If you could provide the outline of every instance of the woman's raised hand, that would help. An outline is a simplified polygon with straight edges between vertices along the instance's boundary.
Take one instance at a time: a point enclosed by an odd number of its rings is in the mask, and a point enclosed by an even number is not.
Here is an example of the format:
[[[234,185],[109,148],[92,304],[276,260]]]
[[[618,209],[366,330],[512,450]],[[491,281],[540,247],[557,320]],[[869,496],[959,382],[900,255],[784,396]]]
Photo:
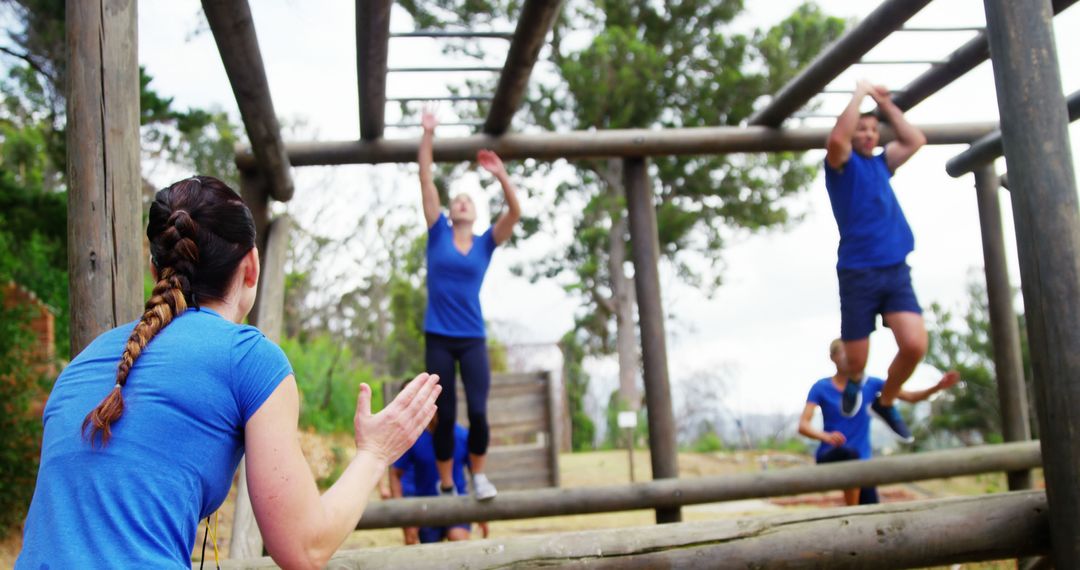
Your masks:
[[[477,163],[483,168],[494,175],[505,174],[506,172],[504,165],[499,156],[491,150],[484,149],[477,152]]]
[[[357,402],[357,410],[354,419],[355,438],[358,453],[367,452],[386,465],[390,464],[407,451],[430,422],[436,410],[435,401],[441,390],[438,376],[422,373],[407,385],[390,404],[377,414],[371,415],[371,388],[366,384],[361,384]]]
[[[426,109],[422,111],[421,124],[425,132],[433,132],[438,124],[438,120],[432,111]]]

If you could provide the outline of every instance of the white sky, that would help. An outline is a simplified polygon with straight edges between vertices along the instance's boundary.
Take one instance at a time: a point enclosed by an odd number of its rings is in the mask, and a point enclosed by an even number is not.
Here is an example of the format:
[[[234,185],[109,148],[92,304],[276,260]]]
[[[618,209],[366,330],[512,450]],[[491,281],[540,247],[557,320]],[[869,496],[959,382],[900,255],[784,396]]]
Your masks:
[[[694,382],[700,371],[717,371],[726,378],[727,408],[748,412],[799,412],[811,382],[832,372],[825,346],[839,331],[839,304],[835,270],[837,235],[821,176],[790,207],[806,216],[789,230],[744,237],[728,244],[724,285],[711,300],[666,275],[663,284],[668,322],[671,383]],[[355,56],[354,1],[309,1],[251,2],[276,112],[300,134],[286,137],[326,140],[358,139],[359,127]],[[958,145],[922,149],[892,180],[916,238],[916,251],[910,256],[915,290],[925,308],[935,301],[952,308],[964,302],[969,281],[982,278],[981,244],[972,176],[954,180],[944,173],[944,162],[964,149]],[[238,119],[235,102],[210,33],[194,33],[205,28],[197,0],[139,3],[139,60],[154,78],[153,86],[180,106],[221,107]],[[531,284],[509,274],[512,263],[536,258],[537,252],[566,236],[553,236],[519,248],[498,251],[481,294],[486,317],[508,342],[554,342],[570,327],[576,303],[554,283]],[[421,225],[415,168],[386,165],[294,169],[298,193],[288,208],[303,220],[314,204],[331,206],[324,225],[348,229],[376,193],[383,202],[402,203]],[[914,123],[936,123],[997,120],[997,111],[991,66],[985,63],[908,113]],[[940,59],[971,38],[972,33],[898,33],[868,55],[876,59]],[[981,0],[938,0],[908,22],[910,26],[975,26],[984,24]],[[1054,21],[1066,95],[1080,88],[1076,54],[1080,54],[1080,9],[1071,9]],[[445,59],[432,40],[391,39],[390,66],[466,63]],[[843,75],[831,86],[849,89],[860,76],[897,89],[925,70],[925,66],[862,66]],[[461,77],[442,74],[390,75],[388,96],[442,94],[442,86]],[[800,3],[794,0],[751,2],[738,25],[747,27],[775,23]],[[868,373],[883,376],[896,347],[887,328],[873,334]],[[616,385],[614,364],[611,360],[590,362],[595,403],[604,402]],[[843,17],[864,17],[879,3],[862,0],[820,0],[827,13]],[[1019,283],[1009,201],[1005,192],[1002,204],[1013,282]],[[498,186],[470,175],[454,185],[491,195]],[[923,365],[907,385],[916,388],[932,384],[940,374]],[[394,8],[390,29],[404,32],[414,27],[404,10]],[[848,100],[842,95],[825,99],[821,112],[837,113]],[[501,65],[506,42],[493,41],[491,64]],[[396,105],[387,105],[387,125],[399,121]],[[388,136],[417,136],[416,130],[387,129]],[[525,210],[549,207],[537,200],[525,201]],[[831,119],[807,119],[806,125],[831,125]],[[1075,158],[1079,126],[1070,127]],[[446,127],[439,134],[449,136],[465,133]],[[816,151],[807,158],[820,162],[824,151]],[[170,182],[166,173],[159,173],[158,186]],[[545,63],[539,63],[534,78],[543,76]]]

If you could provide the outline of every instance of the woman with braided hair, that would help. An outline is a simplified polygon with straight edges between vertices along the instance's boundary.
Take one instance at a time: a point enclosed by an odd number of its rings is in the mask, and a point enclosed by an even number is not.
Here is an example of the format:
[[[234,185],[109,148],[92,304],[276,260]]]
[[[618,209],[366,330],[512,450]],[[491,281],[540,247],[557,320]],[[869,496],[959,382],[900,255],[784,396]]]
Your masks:
[[[157,193],[150,210],[147,232],[156,284],[141,319],[101,334],[69,364],[57,379],[45,409],[41,464],[16,568],[164,567],[189,568],[199,520],[213,513],[225,500],[241,456],[247,455],[247,482],[255,516],[270,556],[282,567],[321,567],[356,526],[372,489],[388,465],[408,449],[434,415],[438,376],[421,374],[382,412],[371,415],[369,386],[361,385],[354,422],[357,453],[335,484],[321,496],[297,441],[298,390],[285,353],[254,328],[240,324],[253,306],[260,268],[252,215],[234,191],[217,179],[201,176],[180,181]]]

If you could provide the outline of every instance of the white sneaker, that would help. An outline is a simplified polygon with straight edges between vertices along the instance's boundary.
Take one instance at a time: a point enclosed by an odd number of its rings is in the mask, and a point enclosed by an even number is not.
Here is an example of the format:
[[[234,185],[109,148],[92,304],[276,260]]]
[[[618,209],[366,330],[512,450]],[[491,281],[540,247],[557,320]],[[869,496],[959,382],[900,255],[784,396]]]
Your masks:
[[[493,499],[497,494],[497,490],[493,483],[488,479],[486,475],[482,473],[478,473],[473,476],[473,492],[476,499],[483,501]]]

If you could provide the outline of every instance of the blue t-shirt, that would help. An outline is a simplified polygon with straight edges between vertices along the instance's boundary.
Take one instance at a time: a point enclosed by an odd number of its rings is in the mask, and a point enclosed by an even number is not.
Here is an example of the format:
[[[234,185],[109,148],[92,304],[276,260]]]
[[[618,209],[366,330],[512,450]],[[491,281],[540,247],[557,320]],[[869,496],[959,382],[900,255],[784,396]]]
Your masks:
[[[460,338],[481,338],[486,336],[479,296],[484,277],[496,245],[490,228],[481,235],[474,237],[473,244],[468,254],[462,254],[454,245],[451,224],[442,213],[428,232],[427,255],[428,270],[427,277],[428,303],[425,318],[425,332]]]
[[[889,181],[892,175],[888,168],[884,153],[868,158],[852,151],[848,161],[840,170],[834,169],[825,160],[825,182],[840,235],[837,268],[842,269],[855,269],[885,267],[902,263],[914,248],[914,237]]]
[[[411,475],[413,486],[411,493],[403,487],[403,496],[410,497],[439,496],[438,486],[440,478],[437,469],[433,435],[426,429],[408,451],[392,465],[404,471],[403,480],[406,475]],[[458,492],[463,495],[468,493],[464,470],[469,465],[468,444],[467,445],[468,430],[459,425],[455,425],[455,450],[452,471],[453,478]]]
[[[244,449],[244,424],[292,371],[284,352],[253,327],[235,324],[206,308],[187,310],[154,337],[135,362],[123,390],[124,412],[112,426],[112,437],[106,447],[93,446],[82,437],[81,426],[86,415],[113,389],[118,361],[135,323],[126,324],[100,335],[71,362],[58,377],[45,407],[41,462],[35,491],[25,525],[23,547],[16,568],[189,568],[199,520],[213,513],[225,500]]]
[[[869,459],[872,455],[870,435],[870,418],[869,408],[884,385],[884,381],[878,378],[866,377],[862,386],[863,403],[860,409],[851,417],[843,416],[841,409],[842,392],[833,384],[832,377],[826,377],[816,382],[811,388],[807,397],[807,402],[819,405],[823,419],[823,431],[828,432],[838,431],[844,435],[846,439],[844,446],[853,449],[859,453],[860,459]],[[822,441],[815,456],[819,459],[835,447]]]

